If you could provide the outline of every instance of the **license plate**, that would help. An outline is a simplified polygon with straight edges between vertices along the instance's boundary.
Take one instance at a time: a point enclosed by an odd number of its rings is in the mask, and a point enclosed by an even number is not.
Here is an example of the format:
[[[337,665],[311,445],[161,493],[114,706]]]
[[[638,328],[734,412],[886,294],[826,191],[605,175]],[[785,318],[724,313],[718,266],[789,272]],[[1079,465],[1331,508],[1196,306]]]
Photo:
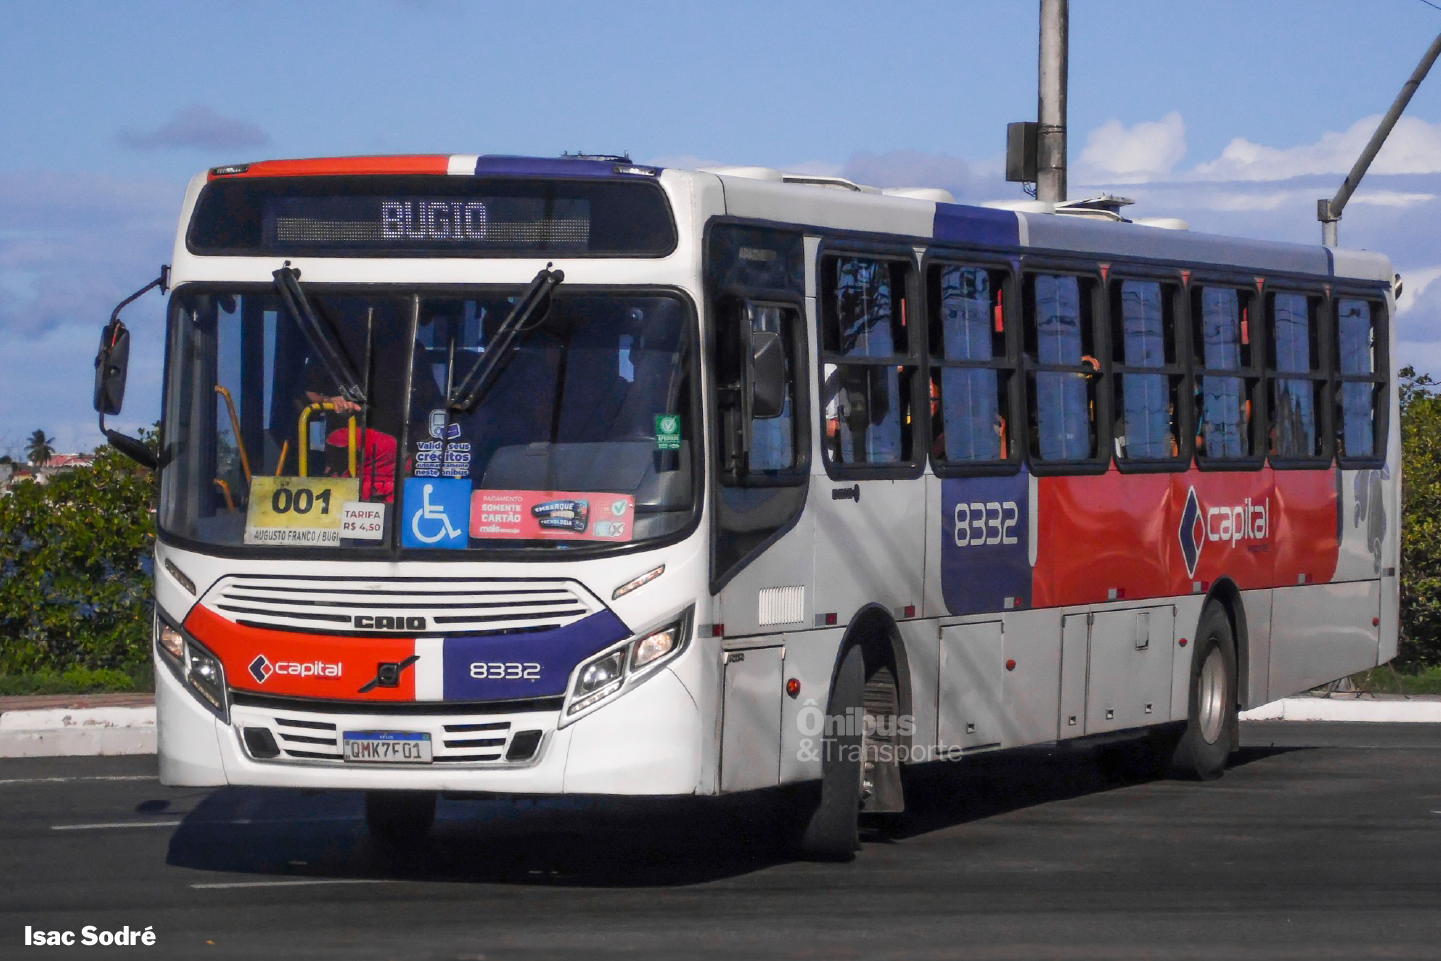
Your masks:
[[[348,762],[371,763],[432,763],[431,735],[427,732],[357,731],[343,733],[344,760]]]

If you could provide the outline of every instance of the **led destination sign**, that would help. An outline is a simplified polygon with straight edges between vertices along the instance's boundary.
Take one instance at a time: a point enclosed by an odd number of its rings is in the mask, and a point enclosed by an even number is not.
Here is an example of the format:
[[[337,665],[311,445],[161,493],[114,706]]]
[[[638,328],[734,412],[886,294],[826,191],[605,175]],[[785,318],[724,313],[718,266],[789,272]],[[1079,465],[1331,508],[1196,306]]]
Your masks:
[[[266,202],[265,233],[274,245],[379,245],[398,248],[408,244],[493,245],[514,246],[543,245],[548,249],[574,248],[583,252],[589,245],[591,214],[588,200],[572,199],[547,205],[531,198],[506,198],[490,201],[424,197],[388,198],[276,198]]]
[[[410,175],[403,176],[283,177],[212,181],[200,194],[187,240],[194,253],[220,255],[419,256],[490,256],[553,252],[570,256],[662,256],[675,247],[675,232],[664,194],[654,182],[498,179]]]

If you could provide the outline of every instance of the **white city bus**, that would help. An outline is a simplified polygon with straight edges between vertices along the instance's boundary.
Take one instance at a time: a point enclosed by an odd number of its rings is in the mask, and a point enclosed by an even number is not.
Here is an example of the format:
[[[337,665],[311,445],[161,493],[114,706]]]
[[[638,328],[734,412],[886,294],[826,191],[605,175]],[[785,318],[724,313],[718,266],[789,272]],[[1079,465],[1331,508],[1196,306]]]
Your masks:
[[[806,801],[796,835],[810,857],[850,858],[860,813],[903,809],[902,763],[1144,730],[1159,755],[1190,776],[1218,777],[1238,740],[1237,712],[1386,661],[1397,651],[1399,478],[1391,265],[1378,254],[1204,236],[1080,208],[1023,212],[956,205],[940,190],[884,190],[758,168],[664,170],[613,157],[524,158],[465,155],[275,161],[211,169],[189,185],[171,266],[154,616],[160,771],[169,786],[251,785],[365,790],[371,832],[396,843],[424,834],[440,791],[528,795],[713,795],[787,785]],[[129,346],[123,323],[112,317],[98,361],[96,408],[118,413]]]

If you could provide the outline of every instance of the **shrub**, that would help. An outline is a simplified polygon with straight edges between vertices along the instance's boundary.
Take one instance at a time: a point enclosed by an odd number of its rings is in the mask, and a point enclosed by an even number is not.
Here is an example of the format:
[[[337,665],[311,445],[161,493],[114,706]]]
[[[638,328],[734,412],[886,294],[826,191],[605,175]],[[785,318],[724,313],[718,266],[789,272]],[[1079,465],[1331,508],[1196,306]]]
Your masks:
[[[148,662],[150,643],[150,607],[155,495],[155,478],[106,445],[97,452],[94,467],[57,472],[45,486],[29,480],[14,484],[8,496],[0,497],[0,674],[63,672],[70,668],[107,669],[136,674]]]

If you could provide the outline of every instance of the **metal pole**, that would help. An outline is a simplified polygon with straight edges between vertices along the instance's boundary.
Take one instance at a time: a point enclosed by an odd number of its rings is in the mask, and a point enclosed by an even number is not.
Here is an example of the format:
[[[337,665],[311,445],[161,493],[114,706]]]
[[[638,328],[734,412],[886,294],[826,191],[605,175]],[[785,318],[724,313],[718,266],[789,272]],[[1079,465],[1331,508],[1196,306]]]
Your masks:
[[[1318,219],[1323,225],[1323,244],[1329,247],[1338,246],[1338,222],[1347,203],[1417,89],[1441,53],[1441,34],[1438,34],[1389,109],[1333,199],[1318,199]]]
[[[1066,149],[1066,118],[1069,0],[1040,0],[1039,76],[1038,80],[1037,199],[1056,203],[1065,201],[1067,196]]]

